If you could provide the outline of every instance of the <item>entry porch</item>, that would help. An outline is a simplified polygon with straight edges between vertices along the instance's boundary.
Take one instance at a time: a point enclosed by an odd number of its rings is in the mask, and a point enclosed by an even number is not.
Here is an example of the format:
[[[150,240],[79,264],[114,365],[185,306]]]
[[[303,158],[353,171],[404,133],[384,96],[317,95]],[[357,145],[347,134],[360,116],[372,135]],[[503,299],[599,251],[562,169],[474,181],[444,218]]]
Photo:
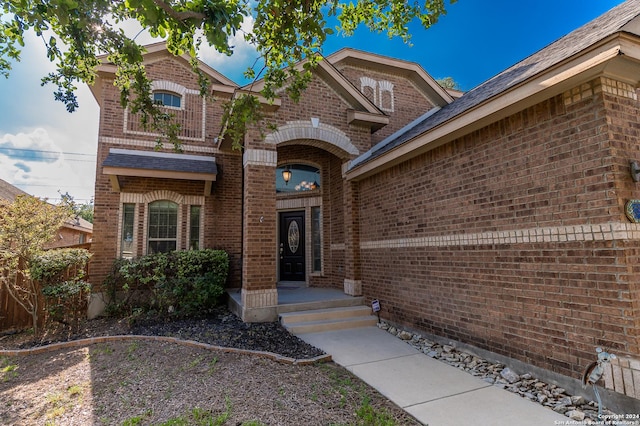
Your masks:
[[[277,293],[277,304],[272,306],[265,306],[251,311],[254,321],[269,321],[278,320],[293,333],[299,333],[340,329],[370,325],[374,325],[378,321],[372,315],[371,308],[366,306],[363,296],[351,296],[338,289],[308,287],[295,284],[281,283],[276,287]],[[241,289],[236,288],[227,290],[229,309],[241,318],[244,311],[242,300]]]

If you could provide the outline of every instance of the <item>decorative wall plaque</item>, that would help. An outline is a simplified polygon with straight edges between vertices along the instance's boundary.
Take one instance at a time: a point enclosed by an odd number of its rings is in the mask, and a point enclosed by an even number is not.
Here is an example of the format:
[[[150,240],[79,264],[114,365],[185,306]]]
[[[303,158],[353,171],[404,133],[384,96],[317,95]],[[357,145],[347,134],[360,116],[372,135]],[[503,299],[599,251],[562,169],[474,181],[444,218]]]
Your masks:
[[[636,223],[640,223],[640,200],[636,199],[631,199],[626,203],[625,208],[625,213],[627,217],[631,222]]]

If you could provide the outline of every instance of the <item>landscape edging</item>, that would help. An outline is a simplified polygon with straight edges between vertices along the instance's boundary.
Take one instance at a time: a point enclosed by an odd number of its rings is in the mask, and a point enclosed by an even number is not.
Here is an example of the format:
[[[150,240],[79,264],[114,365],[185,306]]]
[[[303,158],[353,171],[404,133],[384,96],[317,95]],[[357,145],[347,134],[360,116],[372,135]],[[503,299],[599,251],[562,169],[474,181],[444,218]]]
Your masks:
[[[246,355],[253,355],[269,359],[278,362],[291,365],[310,365],[318,363],[333,361],[330,354],[321,355],[307,359],[299,359],[288,357],[270,352],[225,347],[167,336],[121,335],[103,336],[56,343],[26,349],[0,350],[0,356],[19,356],[32,355],[64,349],[93,345],[92,344],[132,340],[140,340],[166,342],[179,344],[185,346]]]

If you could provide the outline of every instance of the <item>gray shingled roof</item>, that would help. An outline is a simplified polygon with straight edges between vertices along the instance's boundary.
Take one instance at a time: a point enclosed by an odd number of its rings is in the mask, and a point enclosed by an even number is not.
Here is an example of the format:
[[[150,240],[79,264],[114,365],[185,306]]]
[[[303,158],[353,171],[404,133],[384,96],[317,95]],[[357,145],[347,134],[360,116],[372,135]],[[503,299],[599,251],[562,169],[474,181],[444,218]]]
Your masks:
[[[412,123],[379,143],[370,150],[352,162],[351,167],[357,166],[381,155],[390,150],[479,105],[555,65],[567,58],[573,56],[601,40],[621,30],[627,23],[640,14],[640,0],[628,0],[592,21],[577,29],[476,87],[455,101],[432,114],[426,114],[422,119]]]
[[[215,162],[215,158],[202,156],[178,154],[120,149],[111,149],[107,157],[103,162],[103,166],[108,167],[168,171],[196,173],[217,174],[217,167]]]

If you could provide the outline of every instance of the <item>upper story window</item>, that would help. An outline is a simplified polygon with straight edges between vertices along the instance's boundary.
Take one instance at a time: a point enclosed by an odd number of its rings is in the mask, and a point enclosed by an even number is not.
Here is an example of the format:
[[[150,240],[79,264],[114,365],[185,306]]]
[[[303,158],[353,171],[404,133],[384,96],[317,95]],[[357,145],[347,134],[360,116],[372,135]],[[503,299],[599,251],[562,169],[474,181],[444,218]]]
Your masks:
[[[153,93],[153,102],[156,104],[170,107],[181,108],[181,97],[173,93],[157,91]]]
[[[301,164],[286,164],[276,168],[276,193],[300,193],[310,191],[319,190],[321,182],[320,170],[313,166]]]

